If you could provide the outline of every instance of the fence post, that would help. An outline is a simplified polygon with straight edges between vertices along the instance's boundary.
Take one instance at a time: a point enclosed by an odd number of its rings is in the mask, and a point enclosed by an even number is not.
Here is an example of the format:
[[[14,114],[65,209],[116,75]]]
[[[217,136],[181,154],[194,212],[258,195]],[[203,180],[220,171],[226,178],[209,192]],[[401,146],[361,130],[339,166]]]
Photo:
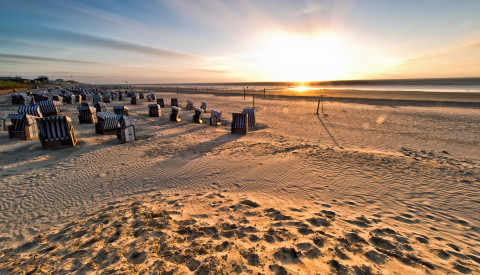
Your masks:
[[[317,105],[317,109],[316,113],[318,116],[319,112],[319,108],[321,99],[319,99]]]
[[[245,88],[243,88],[244,94],[244,100],[246,95],[245,92]]]
[[[255,94],[252,94],[253,102],[253,108],[255,108]]]
[[[266,91],[264,87],[264,98],[265,100]]]

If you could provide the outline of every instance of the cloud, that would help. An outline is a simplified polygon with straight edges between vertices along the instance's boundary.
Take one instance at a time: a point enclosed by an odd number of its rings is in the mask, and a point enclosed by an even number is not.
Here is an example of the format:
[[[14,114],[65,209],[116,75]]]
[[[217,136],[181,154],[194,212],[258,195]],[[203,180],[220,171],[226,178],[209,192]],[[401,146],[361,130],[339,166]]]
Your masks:
[[[47,57],[35,56],[27,55],[7,54],[1,54],[0,52],[0,58],[12,59],[16,60],[20,59],[25,60],[44,61],[59,62],[76,63],[89,64],[98,64],[96,65],[102,64],[106,64],[98,62],[82,60],[69,59],[59,58]]]

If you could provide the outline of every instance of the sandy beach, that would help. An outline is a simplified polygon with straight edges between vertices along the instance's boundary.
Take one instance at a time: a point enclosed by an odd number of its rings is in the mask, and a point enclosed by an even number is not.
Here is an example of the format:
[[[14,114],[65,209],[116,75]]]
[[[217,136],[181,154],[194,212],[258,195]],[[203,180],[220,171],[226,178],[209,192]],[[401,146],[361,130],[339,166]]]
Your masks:
[[[131,117],[137,118],[136,142],[121,144],[113,135],[97,135],[93,124],[79,124],[76,104],[61,106],[62,114],[71,117],[78,141],[77,147],[43,151],[39,141],[10,139],[6,131],[0,132],[0,274],[41,273],[68,274],[72,273],[175,274],[238,274],[242,273],[283,274],[474,274],[480,272],[480,108],[478,95],[456,97],[447,93],[441,100],[433,94],[423,93],[412,97],[396,93],[385,100],[367,92],[357,92],[346,102],[332,97],[324,102],[324,113],[316,114],[317,97],[255,97],[257,125],[246,135],[231,135],[231,114],[252,106],[252,98],[236,94],[176,94],[172,91],[155,91],[157,98],[164,98],[166,104],[161,117],[149,117],[146,99],[136,106],[125,100],[106,103],[109,112],[115,104],[128,106]],[[192,123],[193,111],[181,111],[181,123],[169,122],[170,98],[177,98],[182,109],[190,99],[199,107],[202,100],[208,103],[203,125]],[[0,96],[0,114],[16,113],[18,106],[11,104],[9,93]],[[207,124],[211,109],[223,110],[222,125],[215,127]],[[415,104],[415,102],[435,102],[439,104]],[[461,103],[444,105],[441,101]]]

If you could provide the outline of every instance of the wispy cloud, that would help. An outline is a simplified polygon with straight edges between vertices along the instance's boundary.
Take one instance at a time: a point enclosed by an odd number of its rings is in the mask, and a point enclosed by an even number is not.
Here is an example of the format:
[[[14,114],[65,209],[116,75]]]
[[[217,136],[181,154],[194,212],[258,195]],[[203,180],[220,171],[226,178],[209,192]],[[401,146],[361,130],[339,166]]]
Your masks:
[[[83,60],[68,59],[60,58],[49,57],[35,56],[27,55],[7,54],[1,54],[0,52],[0,59],[11,59],[18,60],[18,59],[34,61],[40,61],[61,62],[73,63],[92,64],[105,64],[105,63]]]

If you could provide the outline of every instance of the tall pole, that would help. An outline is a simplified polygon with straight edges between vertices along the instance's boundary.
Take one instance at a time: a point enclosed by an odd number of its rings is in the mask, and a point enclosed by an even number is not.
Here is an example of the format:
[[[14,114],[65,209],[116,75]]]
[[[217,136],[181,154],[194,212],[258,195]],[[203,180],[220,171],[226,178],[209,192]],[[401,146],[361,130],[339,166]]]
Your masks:
[[[252,94],[253,104],[253,108],[255,108],[255,94]]]
[[[321,99],[319,99],[317,105],[317,109],[316,113],[318,116],[319,112],[319,108]]]
[[[264,87],[264,98],[265,100],[266,91]]]
[[[323,98],[323,94],[321,94],[322,110],[322,115],[324,113],[324,109]]]
[[[244,100],[246,95],[245,92],[246,94],[245,88],[243,88],[244,94]]]

